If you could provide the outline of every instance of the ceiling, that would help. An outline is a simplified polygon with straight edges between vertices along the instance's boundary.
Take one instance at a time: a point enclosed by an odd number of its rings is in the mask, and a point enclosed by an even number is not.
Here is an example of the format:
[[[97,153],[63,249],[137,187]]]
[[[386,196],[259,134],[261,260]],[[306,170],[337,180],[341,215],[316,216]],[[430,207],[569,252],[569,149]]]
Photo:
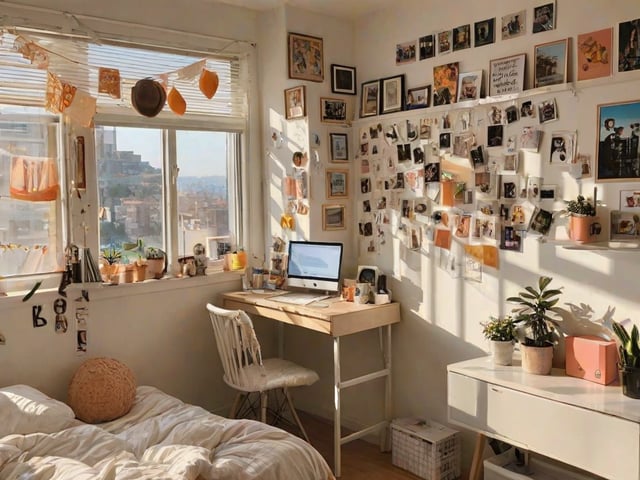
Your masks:
[[[355,19],[368,13],[379,10],[383,8],[388,8],[390,4],[388,0],[215,0],[224,3],[256,10],[268,10],[286,4],[299,8],[323,14],[344,18]]]

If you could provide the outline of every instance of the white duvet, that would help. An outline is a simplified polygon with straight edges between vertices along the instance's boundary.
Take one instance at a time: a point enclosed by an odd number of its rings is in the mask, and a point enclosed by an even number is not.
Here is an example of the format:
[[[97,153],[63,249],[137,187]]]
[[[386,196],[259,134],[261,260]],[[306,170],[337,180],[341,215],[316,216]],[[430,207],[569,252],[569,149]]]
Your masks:
[[[128,414],[114,421],[97,425],[75,422],[73,426],[54,433],[35,433],[24,435],[10,435],[0,438],[0,480],[55,480],[60,479],[73,480],[96,479],[101,480],[158,479],[265,479],[325,480],[334,478],[331,471],[319,453],[303,440],[279,429],[251,420],[231,420],[210,413],[202,408],[186,404],[152,387],[138,387],[135,406]]]

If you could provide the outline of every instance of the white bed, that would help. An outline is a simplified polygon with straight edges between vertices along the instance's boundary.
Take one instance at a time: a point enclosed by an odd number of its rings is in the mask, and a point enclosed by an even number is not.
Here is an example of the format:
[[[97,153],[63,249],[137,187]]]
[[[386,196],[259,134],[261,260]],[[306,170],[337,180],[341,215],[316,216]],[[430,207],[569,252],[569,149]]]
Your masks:
[[[207,480],[212,479],[266,479],[326,480],[334,478],[330,469],[320,454],[305,441],[280,429],[250,420],[231,420],[213,414],[199,407],[187,404],[151,386],[137,387],[135,404],[129,413],[116,420],[96,425],[85,424],[75,419],[69,407],[27,386],[12,386],[2,390],[9,391],[9,395],[0,395],[0,479],[76,480],[181,479]]]

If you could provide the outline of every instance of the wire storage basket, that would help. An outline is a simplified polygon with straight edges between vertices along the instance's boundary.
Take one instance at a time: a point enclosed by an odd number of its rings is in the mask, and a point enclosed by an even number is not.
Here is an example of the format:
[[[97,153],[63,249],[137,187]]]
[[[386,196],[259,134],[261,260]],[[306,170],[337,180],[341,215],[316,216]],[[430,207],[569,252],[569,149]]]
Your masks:
[[[461,441],[459,432],[432,421],[428,421],[417,418],[394,419],[391,424],[392,448],[392,463],[426,480],[454,480],[460,477],[461,449]]]

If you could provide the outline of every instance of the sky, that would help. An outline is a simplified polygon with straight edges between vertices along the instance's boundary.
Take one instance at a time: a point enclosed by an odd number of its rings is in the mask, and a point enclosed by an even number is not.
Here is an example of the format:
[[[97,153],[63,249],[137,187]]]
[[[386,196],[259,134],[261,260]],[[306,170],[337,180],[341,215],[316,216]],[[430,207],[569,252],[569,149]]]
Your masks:
[[[178,131],[177,137],[178,163],[181,176],[201,176],[226,175],[226,133],[218,132]],[[117,150],[131,151],[142,156],[142,160],[157,168],[161,167],[162,157],[162,138],[161,131],[156,129],[134,128],[117,127]]]

